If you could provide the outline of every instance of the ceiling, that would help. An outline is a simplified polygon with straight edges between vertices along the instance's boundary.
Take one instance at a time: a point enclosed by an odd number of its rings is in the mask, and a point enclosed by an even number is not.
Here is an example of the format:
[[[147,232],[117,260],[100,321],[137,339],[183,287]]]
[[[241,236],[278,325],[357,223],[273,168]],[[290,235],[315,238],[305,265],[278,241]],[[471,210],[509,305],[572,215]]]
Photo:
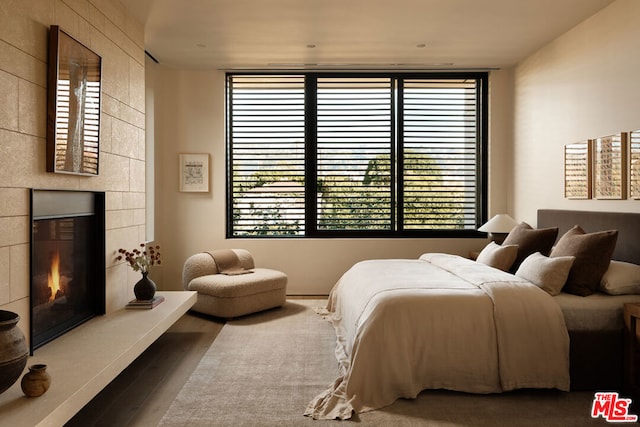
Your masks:
[[[145,50],[162,65],[186,69],[470,69],[502,68],[514,65],[524,58],[613,2],[613,0],[187,0],[120,0],[134,16],[145,25]]]

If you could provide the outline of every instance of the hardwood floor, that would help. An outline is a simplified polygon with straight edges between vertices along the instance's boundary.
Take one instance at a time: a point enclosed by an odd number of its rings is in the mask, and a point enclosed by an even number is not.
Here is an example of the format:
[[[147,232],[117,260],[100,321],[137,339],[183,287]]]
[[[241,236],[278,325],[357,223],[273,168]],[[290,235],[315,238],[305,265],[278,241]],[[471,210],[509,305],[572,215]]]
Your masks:
[[[69,427],[112,426],[124,427],[129,426],[149,427],[157,425],[176,396],[182,388],[224,325],[224,320],[188,312],[171,327],[73,418],[65,425]]]

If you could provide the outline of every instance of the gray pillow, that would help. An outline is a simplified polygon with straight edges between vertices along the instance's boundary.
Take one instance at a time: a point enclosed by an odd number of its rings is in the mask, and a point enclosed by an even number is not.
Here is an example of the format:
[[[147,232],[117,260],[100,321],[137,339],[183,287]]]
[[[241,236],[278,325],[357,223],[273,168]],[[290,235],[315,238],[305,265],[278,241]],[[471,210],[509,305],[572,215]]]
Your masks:
[[[570,270],[576,257],[570,256],[566,256],[550,258],[536,252],[525,259],[521,264],[515,274],[515,275],[525,279],[541,288],[551,295],[554,296],[559,294],[566,282]]]

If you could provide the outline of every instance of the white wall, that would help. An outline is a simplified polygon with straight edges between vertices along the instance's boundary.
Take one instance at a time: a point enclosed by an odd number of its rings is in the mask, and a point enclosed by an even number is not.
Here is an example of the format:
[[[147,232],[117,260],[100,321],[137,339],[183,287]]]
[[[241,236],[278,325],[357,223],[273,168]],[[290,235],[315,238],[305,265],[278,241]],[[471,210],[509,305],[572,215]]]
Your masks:
[[[640,0],[618,0],[525,60],[515,69],[513,212],[518,218],[535,224],[536,210],[540,208],[635,212],[640,211],[640,200],[567,200],[563,194],[563,151],[566,144],[619,132],[640,129],[640,27],[636,24],[640,16]]]
[[[437,251],[467,255],[470,250],[476,250],[487,244],[484,239],[233,239],[225,240],[225,129],[224,124],[225,90],[224,73],[217,71],[188,71],[171,69],[158,65],[147,65],[147,89],[154,91],[155,105],[156,179],[156,240],[163,249],[162,277],[154,269],[154,278],[160,289],[180,289],[182,265],[189,255],[205,250],[221,248],[246,248],[254,254],[258,265],[282,270],[289,275],[288,294],[326,294],[343,272],[358,260],[374,258],[415,258],[423,253]],[[493,72],[490,79],[492,125],[490,129],[491,139],[490,213],[504,212],[508,205],[506,196],[510,163],[503,153],[510,154],[511,134],[512,71]],[[178,188],[178,153],[210,153],[212,157],[212,190],[209,194],[193,193],[179,193]]]

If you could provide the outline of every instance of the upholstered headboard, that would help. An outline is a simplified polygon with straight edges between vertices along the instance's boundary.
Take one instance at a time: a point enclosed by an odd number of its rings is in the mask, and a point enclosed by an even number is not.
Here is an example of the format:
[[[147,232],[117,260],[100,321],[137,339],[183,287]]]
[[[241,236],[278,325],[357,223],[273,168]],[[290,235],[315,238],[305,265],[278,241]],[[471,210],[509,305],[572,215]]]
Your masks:
[[[612,259],[640,264],[640,214],[634,213],[624,213],[544,209],[540,209],[537,215],[537,228],[559,227],[558,238],[575,225],[579,225],[587,232],[610,230],[618,230],[617,244]]]

